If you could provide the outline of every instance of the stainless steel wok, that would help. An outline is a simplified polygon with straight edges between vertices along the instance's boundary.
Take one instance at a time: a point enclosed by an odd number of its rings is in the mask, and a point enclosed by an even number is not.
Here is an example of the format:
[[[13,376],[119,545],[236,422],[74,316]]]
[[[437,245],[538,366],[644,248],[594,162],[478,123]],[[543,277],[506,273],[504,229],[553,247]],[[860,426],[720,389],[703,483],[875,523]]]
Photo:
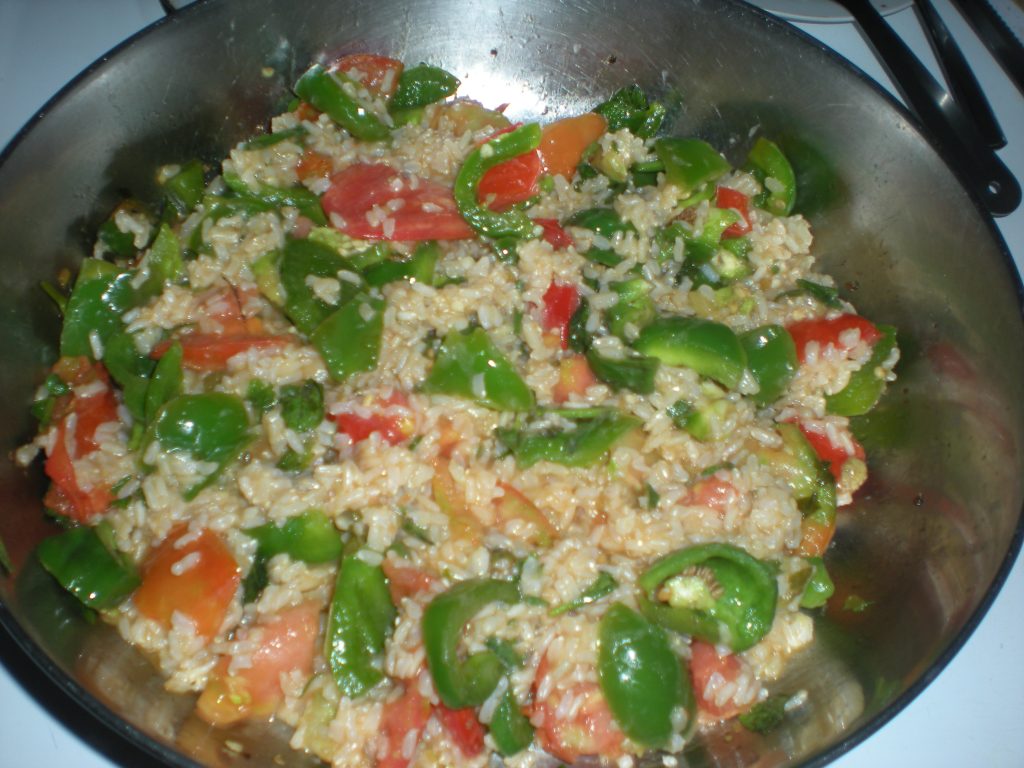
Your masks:
[[[863,612],[832,610],[817,618],[817,644],[792,665],[777,691],[808,691],[808,703],[780,730],[762,738],[729,728],[690,745],[679,763],[690,766],[822,764],[875,730],[934,678],[982,617],[1021,543],[1024,340],[1020,283],[996,230],[905,114],[823,48],[771,18],[729,0],[666,0],[662,2],[387,2],[228,0],[192,6],[131,41],[79,79],[5,152],[0,170],[0,331],[6,363],[0,370],[3,445],[10,451],[33,433],[27,405],[54,352],[60,323],[36,285],[89,254],[94,230],[125,192],[156,200],[153,169],[198,155],[213,162],[287,103],[289,85],[313,59],[366,50],[441,64],[463,78],[462,92],[490,104],[509,102],[513,117],[549,119],[586,110],[617,87],[635,81],[670,106],[669,132],[702,135],[740,161],[754,126],[779,141],[795,163],[801,183],[800,207],[815,227],[818,254],[862,312],[901,329],[901,379],[866,426],[873,476],[852,510],[844,513],[828,562],[841,592],[871,603]],[[6,461],[0,465],[3,508],[0,530],[16,564],[15,575],[0,579],[0,621],[26,651],[68,694],[120,733],[171,764],[272,765],[309,762],[286,747],[287,732],[265,725],[218,733],[191,717],[192,699],[166,694],[149,664],[106,627],[90,624],[29,556],[34,544],[52,530],[41,515],[42,472],[23,473]]]

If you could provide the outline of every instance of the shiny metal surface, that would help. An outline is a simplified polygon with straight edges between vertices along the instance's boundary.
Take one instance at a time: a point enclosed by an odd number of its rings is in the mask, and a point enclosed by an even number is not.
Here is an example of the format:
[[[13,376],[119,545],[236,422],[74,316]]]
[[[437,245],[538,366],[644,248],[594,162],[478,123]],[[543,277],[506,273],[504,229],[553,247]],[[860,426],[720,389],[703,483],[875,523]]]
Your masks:
[[[804,206],[816,227],[819,251],[865,313],[903,329],[909,358],[885,408],[898,416],[875,428],[874,478],[854,513],[846,516],[830,561],[842,588],[874,602],[863,614],[844,612],[818,622],[820,642],[779,684],[779,690],[808,689],[811,707],[766,741],[737,732],[694,745],[684,757],[687,765],[772,765],[828,759],[832,746],[869,729],[934,674],[972,622],[1008,552],[1015,550],[1021,500],[1022,342],[1019,287],[993,229],[910,124],[858,78],[790,30],[734,4],[678,2],[657,6],[521,3],[500,8],[451,2],[407,6],[304,4],[301,9],[253,2],[207,5],[183,13],[88,76],[11,152],[0,171],[0,241],[6,316],[0,325],[10,364],[0,372],[7,449],[32,431],[24,406],[42,375],[41,350],[52,349],[58,324],[34,284],[84,255],[91,231],[125,188],[146,197],[154,166],[198,153],[213,160],[282,104],[294,76],[316,55],[368,49],[445,64],[463,78],[465,91],[489,103],[509,101],[518,117],[536,116],[550,102],[557,114],[582,111],[616,87],[635,79],[673,105],[674,131],[700,133],[741,158],[753,124],[778,137],[801,169]],[[55,598],[49,582],[28,566],[15,579],[2,582],[3,618],[25,644],[40,642],[53,675],[74,674],[69,690],[95,708],[101,700],[157,739],[149,744],[173,762],[184,752],[207,764],[232,764],[221,738],[188,716],[192,702],[163,695],[145,663]],[[8,505],[0,529],[19,564],[44,528],[39,511],[40,483],[5,465],[0,475]],[[297,760],[280,746],[262,750],[256,740],[276,736],[255,730],[233,736],[268,765],[276,754]],[[259,74],[268,64],[277,70],[269,79]],[[128,724],[119,730],[142,739]]]

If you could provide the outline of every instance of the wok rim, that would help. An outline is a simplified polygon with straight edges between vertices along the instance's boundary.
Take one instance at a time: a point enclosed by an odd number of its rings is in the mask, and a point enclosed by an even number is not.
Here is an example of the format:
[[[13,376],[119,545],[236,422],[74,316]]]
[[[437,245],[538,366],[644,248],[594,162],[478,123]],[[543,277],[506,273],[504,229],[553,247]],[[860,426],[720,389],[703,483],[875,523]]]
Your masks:
[[[36,667],[11,676],[42,708],[92,749],[108,759],[113,759],[91,739],[81,736],[87,724],[55,718],[51,706],[20,679],[27,674],[42,672],[44,677],[35,680],[54,686],[64,700],[69,700],[101,724],[113,735],[174,768],[204,768],[182,752],[144,733],[80,685],[33,640],[10,610],[6,601],[0,596],[0,623],[17,648],[31,660]],[[805,768],[821,768],[850,752],[893,720],[941,674],[969,640],[984,619],[1003,587],[1024,546],[1024,508],[1022,504],[1004,556],[978,604],[944,649],[906,690],[854,730],[848,732],[835,744],[797,764]],[[810,46],[872,90],[889,108],[894,110],[935,153],[969,199],[999,251],[1003,265],[1014,285],[1018,313],[1024,326],[1024,283],[1002,234],[977,194],[965,183],[959,171],[951,164],[929,130],[897,99],[860,68],[837,52],[791,23],[743,0],[724,1],[754,14],[779,33],[791,35]],[[217,0],[197,0],[184,8],[172,10],[161,0],[165,15],[142,28],[98,57],[57,91],[21,126],[0,153],[0,168],[4,165],[30,133],[58,106],[126,51],[146,42],[147,38],[172,23],[194,23],[191,19]],[[0,659],[0,663],[10,666],[11,659]]]

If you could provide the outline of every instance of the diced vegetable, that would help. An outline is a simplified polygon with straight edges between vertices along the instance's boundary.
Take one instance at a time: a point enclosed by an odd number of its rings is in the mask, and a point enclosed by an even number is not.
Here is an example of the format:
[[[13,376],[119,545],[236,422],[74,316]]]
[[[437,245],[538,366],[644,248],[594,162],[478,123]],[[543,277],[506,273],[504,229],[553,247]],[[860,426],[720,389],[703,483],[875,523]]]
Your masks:
[[[754,398],[757,405],[764,406],[776,401],[783,393],[796,373],[798,365],[795,345],[791,336],[781,325],[764,325],[739,335],[739,339],[746,355],[747,365],[760,388]]]
[[[533,742],[534,728],[518,703],[513,692],[507,688],[493,713],[490,725],[490,733],[499,753],[505,756],[511,756],[517,754],[530,746]]]
[[[633,347],[643,354],[657,358],[669,365],[688,367],[732,389],[736,389],[746,366],[746,356],[738,337],[729,327],[717,322],[691,317],[676,316],[657,319],[645,327],[633,343]]]
[[[362,696],[385,677],[381,669],[385,640],[390,635],[396,614],[382,569],[379,565],[371,565],[356,552],[344,556],[339,567],[331,602],[324,648],[324,652],[338,687],[342,694],[351,698]]]
[[[334,175],[321,201],[324,210],[331,218],[331,224],[352,237],[368,240],[420,241],[465,239],[473,236],[473,230],[460,215],[452,190],[432,180],[416,178],[415,185],[410,178],[384,164],[356,163]]]
[[[169,628],[176,613],[190,620],[199,636],[209,640],[220,630],[241,580],[239,566],[219,535],[207,529],[191,530],[184,524],[173,529],[160,545],[150,553],[143,564],[141,584],[134,594],[133,601],[140,614]]]
[[[295,84],[294,91],[299,97],[330,117],[355,137],[367,141],[377,141],[385,139],[390,135],[390,129],[382,122],[380,118],[348,92],[344,86],[348,84],[359,85],[341,71],[329,72],[317,64],[305,72]]]
[[[432,600],[424,612],[422,630],[427,663],[440,699],[447,706],[455,709],[479,706],[488,698],[504,673],[504,666],[492,650],[480,651],[465,657],[460,652],[459,646],[466,624],[486,605],[495,602],[511,605],[520,601],[519,591],[513,583],[491,579],[470,579],[460,582]]]
[[[542,327],[548,331],[557,331],[563,349],[568,349],[569,322],[579,306],[580,302],[579,292],[576,286],[552,280],[543,297],[543,314]]]
[[[321,510],[311,509],[289,519],[279,526],[269,523],[244,531],[255,540],[262,555],[268,558],[278,554],[285,554],[294,559],[313,564],[335,561],[342,554],[343,544],[340,534],[333,521]]]
[[[537,225],[522,212],[515,210],[499,213],[478,202],[478,190],[480,182],[489,170],[510,159],[534,151],[538,146],[541,132],[538,123],[529,123],[502,134],[477,148],[465,159],[455,180],[454,195],[459,212],[463,218],[478,235],[494,239],[507,238],[528,239],[534,236]]]
[[[545,171],[553,176],[561,175],[570,181],[573,177],[585,151],[604,134],[608,127],[606,119],[595,111],[581,115],[562,119],[549,124],[543,128],[539,147],[540,156]]]
[[[665,113],[665,108],[657,102],[650,102],[639,85],[634,84],[616,91],[609,100],[597,106],[593,111],[607,120],[607,130],[614,132],[627,127],[633,134],[643,138],[651,138],[656,134],[662,123]]]
[[[694,138],[660,138],[655,143],[655,152],[664,165],[667,181],[678,187],[685,197],[705,184],[713,182],[731,170],[729,163],[707,142]]]
[[[884,391],[886,381],[881,367],[896,347],[896,330],[890,326],[878,326],[878,333],[882,335],[875,344],[870,358],[862,367],[852,374],[846,387],[838,393],[826,397],[826,409],[831,413],[843,416],[860,416],[870,411],[876,404]]]
[[[571,467],[589,466],[604,458],[616,443],[642,424],[638,418],[613,411],[604,411],[597,415],[577,419],[575,426],[565,431],[556,433],[523,431],[510,428],[499,428],[496,433],[499,440],[515,457],[518,466],[525,469],[543,460]]]
[[[287,608],[257,622],[241,639],[253,638],[260,644],[246,655],[246,664],[240,664],[236,671],[230,672],[229,659],[224,658],[215,669],[197,702],[196,709],[200,718],[214,726],[225,727],[245,719],[263,718],[272,715],[285,696],[281,686],[281,675],[299,673],[306,679],[312,674],[319,623],[320,606],[314,601]]]
[[[615,603],[601,619],[599,630],[598,671],[601,688],[619,726],[634,741],[648,747],[664,746],[672,735],[674,709],[683,708],[691,718],[694,713],[693,694],[679,658],[673,651],[665,631],[621,603]]]
[[[421,63],[417,66],[404,69],[397,81],[397,88],[387,104],[390,112],[423,107],[444,99],[456,92],[460,84],[459,79],[441,68]]]
[[[82,526],[72,528],[42,541],[37,550],[37,557],[45,569],[69,592],[85,605],[98,610],[114,608],[136,589],[140,582],[139,575],[133,565],[101,539],[96,528]]]
[[[376,369],[383,331],[384,300],[363,294],[358,294],[326,318],[310,335],[310,341],[322,356],[329,372],[334,380],[342,382],[354,373]]]
[[[659,559],[641,575],[637,583],[641,590],[640,607],[645,616],[663,626],[713,643],[726,645],[736,651],[746,650],[758,642],[770,629],[775,612],[777,591],[774,570],[741,549],[730,544],[712,543],[680,549]]]
[[[523,411],[531,409],[534,404],[533,394],[508,360],[501,354],[482,328],[476,328],[467,332],[449,331],[438,350],[433,367],[421,389],[428,394],[445,394],[473,400],[484,406],[497,410]]]
[[[792,212],[796,197],[796,179],[791,165],[777,144],[763,137],[759,137],[750,151],[745,166],[764,185],[764,192],[754,200],[756,206],[764,209],[777,216],[787,216]]]

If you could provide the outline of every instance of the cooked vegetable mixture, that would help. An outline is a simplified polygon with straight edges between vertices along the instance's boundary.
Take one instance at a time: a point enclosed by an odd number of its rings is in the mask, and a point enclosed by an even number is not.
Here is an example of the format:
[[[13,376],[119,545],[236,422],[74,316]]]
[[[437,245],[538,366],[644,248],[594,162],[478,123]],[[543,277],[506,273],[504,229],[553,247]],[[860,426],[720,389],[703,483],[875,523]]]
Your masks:
[[[649,750],[679,751],[698,732],[735,717],[754,731],[775,727],[800,701],[798,692],[772,689],[788,658],[812,642],[812,616],[831,596],[827,551],[838,513],[866,478],[866,458],[848,423],[875,406],[898,358],[894,330],[860,317],[815,265],[807,222],[795,212],[794,170],[772,137],[757,136],[738,169],[703,140],[660,135],[665,110],[633,85],[588,112],[545,124],[514,124],[499,111],[455,96],[460,81],[440,68],[360,53],[301,75],[292,107],[214,168],[192,161],[158,170],[166,199],[156,210],[128,200],[106,222],[72,286],[46,286],[64,316],[59,358],[35,397],[39,435],[17,455],[26,465],[41,451],[51,485],[43,503],[67,528],[41,545],[37,556],[56,580],[156,662],[172,692],[195,692],[197,715],[216,727],[273,717],[295,726],[291,744],[337,766],[486,765],[496,753],[512,766],[597,756],[625,765]]]

